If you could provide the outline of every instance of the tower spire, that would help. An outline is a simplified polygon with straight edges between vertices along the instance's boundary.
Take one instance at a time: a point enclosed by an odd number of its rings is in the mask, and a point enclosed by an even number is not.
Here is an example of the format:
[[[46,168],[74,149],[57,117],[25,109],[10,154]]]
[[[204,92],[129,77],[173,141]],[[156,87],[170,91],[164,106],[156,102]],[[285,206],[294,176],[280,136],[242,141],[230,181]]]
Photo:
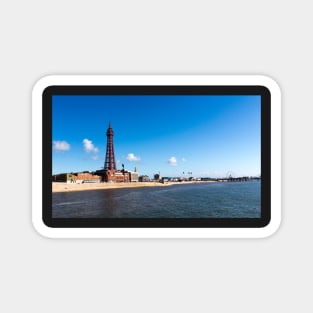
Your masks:
[[[108,171],[109,170],[116,170],[116,165],[114,151],[113,139],[114,133],[112,127],[111,122],[110,122],[106,133],[107,137],[106,157],[105,159],[104,170]]]

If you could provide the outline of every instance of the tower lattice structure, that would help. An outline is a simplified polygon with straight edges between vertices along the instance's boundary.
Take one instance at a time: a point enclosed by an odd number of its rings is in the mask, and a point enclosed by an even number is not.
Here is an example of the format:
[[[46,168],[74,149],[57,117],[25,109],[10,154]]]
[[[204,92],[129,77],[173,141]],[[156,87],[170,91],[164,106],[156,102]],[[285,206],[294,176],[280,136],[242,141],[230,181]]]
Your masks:
[[[111,123],[110,123],[106,133],[107,137],[106,158],[105,156],[104,170],[107,171],[116,170],[116,165],[114,151],[113,139],[114,133],[112,128]]]

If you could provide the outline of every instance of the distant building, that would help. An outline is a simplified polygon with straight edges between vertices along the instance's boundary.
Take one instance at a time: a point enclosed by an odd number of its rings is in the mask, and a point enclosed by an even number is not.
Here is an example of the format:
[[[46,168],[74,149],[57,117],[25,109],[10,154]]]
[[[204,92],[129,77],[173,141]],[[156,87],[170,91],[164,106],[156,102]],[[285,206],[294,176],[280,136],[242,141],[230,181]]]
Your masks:
[[[101,176],[101,181],[103,182],[118,183],[125,182],[129,182],[130,180],[129,172],[125,170],[99,170],[95,171],[95,174]]]
[[[109,178],[108,176],[108,181],[119,183],[124,182],[129,182],[130,180],[129,173],[126,171],[118,170],[113,171],[115,172],[111,171],[108,173],[112,175]]]
[[[142,175],[140,176],[139,177],[139,182],[149,182],[150,180],[149,176],[147,175]]]
[[[161,180],[162,178],[160,174],[154,174],[154,180],[157,181]]]
[[[169,182],[169,178],[167,177],[161,177],[163,178],[159,181],[162,182],[164,184],[168,182]]]
[[[101,181],[101,176],[92,174],[93,173],[87,172],[82,172],[80,173],[63,173],[55,175],[52,176],[52,181],[55,182],[74,183],[97,183]]]
[[[92,174],[92,173],[83,172],[81,173],[77,173],[76,175],[75,182],[78,183],[97,183],[101,182],[101,176]]]
[[[139,176],[137,172],[129,172],[129,178],[130,182],[138,182],[139,180]]]
[[[61,174],[53,175],[52,177],[52,181],[55,182],[61,182],[68,183],[75,182],[76,180],[76,175],[72,173],[59,173]]]

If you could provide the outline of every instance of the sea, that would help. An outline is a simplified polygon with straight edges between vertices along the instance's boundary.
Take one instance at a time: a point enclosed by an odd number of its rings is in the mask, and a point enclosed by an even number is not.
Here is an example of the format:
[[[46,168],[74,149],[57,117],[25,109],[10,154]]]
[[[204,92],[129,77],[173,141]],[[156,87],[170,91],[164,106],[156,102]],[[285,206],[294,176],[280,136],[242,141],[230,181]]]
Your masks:
[[[167,185],[169,186],[112,189],[76,191],[70,192],[61,192],[52,194],[52,218],[260,218],[261,214],[261,185],[260,181],[249,181],[245,182],[223,182]]]

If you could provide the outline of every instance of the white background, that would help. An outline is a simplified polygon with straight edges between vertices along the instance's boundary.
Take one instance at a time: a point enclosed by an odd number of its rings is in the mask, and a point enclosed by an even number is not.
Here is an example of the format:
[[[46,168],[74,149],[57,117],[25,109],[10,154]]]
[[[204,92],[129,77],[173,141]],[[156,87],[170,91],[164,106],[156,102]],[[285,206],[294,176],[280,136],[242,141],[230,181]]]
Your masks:
[[[312,125],[311,119],[312,107],[312,4],[308,1],[168,1],[158,1],[154,3],[146,1],[0,1],[0,83],[1,177],[0,262],[1,312],[243,312],[312,311],[312,261],[313,210],[311,197]],[[272,77],[280,84],[283,98],[282,114],[283,120],[283,184],[283,213],[281,227],[275,235],[266,239],[174,240],[57,240],[47,239],[37,234],[31,225],[31,90],[37,79],[49,74],[263,74]]]

